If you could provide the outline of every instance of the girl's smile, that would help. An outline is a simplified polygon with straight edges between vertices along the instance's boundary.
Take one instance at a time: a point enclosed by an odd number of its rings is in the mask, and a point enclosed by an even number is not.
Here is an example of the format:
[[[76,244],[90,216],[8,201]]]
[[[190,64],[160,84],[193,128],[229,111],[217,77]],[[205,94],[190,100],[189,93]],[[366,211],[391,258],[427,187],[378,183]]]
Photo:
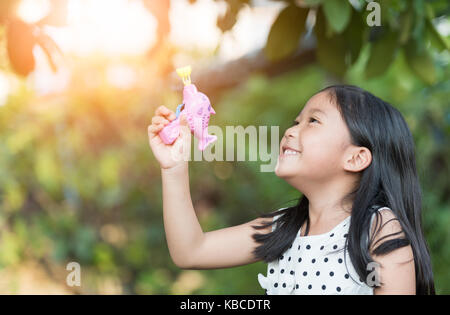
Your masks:
[[[282,146],[282,150],[280,150],[280,156],[281,158],[290,157],[300,157],[298,156],[302,153],[300,151],[292,148],[292,147],[285,145],[286,146]]]

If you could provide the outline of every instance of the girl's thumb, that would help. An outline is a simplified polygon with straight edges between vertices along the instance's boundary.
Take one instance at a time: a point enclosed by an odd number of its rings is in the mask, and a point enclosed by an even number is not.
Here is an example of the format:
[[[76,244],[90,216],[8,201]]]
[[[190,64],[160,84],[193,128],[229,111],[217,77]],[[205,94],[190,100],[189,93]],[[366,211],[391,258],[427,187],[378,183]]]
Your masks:
[[[180,114],[180,126],[185,126],[189,125],[187,123],[186,115],[184,114]]]

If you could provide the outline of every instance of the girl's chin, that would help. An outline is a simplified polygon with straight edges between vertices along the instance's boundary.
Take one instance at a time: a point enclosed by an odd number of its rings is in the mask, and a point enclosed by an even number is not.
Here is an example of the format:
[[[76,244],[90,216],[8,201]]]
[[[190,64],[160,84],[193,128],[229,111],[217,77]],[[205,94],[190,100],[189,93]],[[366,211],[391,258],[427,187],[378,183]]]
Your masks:
[[[282,177],[291,176],[299,172],[296,169],[298,165],[298,157],[296,156],[290,156],[280,155],[278,158],[277,163],[275,169],[275,173],[278,177]]]
[[[290,167],[285,166],[278,164],[277,165],[275,169],[275,175],[278,177],[282,178],[286,178],[294,176],[297,174],[298,174],[298,169],[297,171]]]

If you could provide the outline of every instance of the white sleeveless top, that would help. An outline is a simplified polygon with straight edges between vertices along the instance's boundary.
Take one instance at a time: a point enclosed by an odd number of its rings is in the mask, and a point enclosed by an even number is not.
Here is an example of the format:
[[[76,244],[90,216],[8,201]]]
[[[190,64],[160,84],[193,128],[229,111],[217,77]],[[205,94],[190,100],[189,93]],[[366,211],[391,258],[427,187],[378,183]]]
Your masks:
[[[324,234],[305,236],[301,236],[301,228],[289,249],[278,259],[269,263],[266,276],[258,273],[258,282],[268,295],[281,294],[340,294],[373,295],[373,289],[360,280],[352,264],[347,249],[344,256],[344,247],[350,223],[350,215],[330,231]],[[390,209],[382,206],[378,211],[385,209]],[[273,220],[277,219],[281,215],[277,215]],[[276,224],[272,227],[272,231],[276,228]],[[373,221],[374,215],[371,219],[371,226]]]

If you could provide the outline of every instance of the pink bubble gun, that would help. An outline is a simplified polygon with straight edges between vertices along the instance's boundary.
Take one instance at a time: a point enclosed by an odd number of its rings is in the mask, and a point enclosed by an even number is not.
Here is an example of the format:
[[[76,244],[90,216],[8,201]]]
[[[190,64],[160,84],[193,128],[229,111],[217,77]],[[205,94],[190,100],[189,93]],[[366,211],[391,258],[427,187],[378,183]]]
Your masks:
[[[172,144],[178,137],[180,133],[180,115],[182,114],[186,115],[188,125],[191,131],[198,140],[199,140],[198,149],[202,151],[211,143],[215,142],[217,140],[217,136],[213,135],[209,135],[207,130],[211,113],[212,114],[216,114],[210,103],[209,98],[204,94],[198,91],[195,85],[191,83],[190,75],[191,73],[191,66],[176,69],[177,74],[182,78],[184,84],[183,95],[183,104],[178,105],[176,112],[176,118],[161,130],[159,134],[160,137],[165,144]]]

